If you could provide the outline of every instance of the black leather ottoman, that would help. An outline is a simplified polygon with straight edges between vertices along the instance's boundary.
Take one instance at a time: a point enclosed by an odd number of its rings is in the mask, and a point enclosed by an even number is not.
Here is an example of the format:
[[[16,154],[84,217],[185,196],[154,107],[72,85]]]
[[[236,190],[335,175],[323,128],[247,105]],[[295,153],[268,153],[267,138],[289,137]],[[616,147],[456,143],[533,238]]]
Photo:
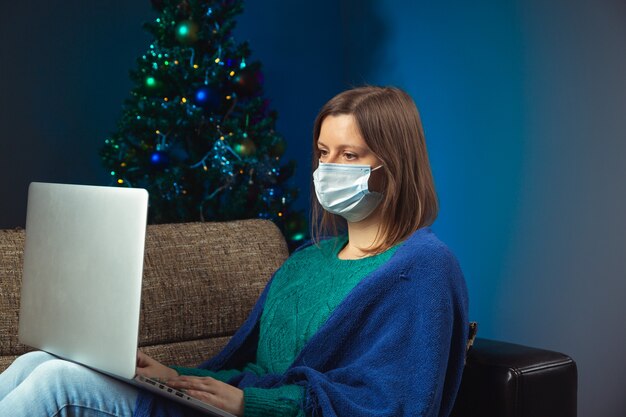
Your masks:
[[[575,363],[569,356],[556,352],[488,339],[476,338],[469,351],[460,389],[451,417],[575,417],[577,413],[577,368]]]

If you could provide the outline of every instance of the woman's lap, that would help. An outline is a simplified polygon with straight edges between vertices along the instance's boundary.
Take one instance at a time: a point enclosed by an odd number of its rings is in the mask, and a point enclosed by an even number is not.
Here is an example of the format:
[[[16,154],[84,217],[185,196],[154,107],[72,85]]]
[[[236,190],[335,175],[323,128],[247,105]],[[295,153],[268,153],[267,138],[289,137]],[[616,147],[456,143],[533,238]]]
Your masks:
[[[138,391],[135,387],[73,363],[62,360],[43,352],[33,352],[18,358],[4,373],[0,374],[0,415],[23,416],[53,416],[57,417],[76,416],[90,417],[111,416],[132,416]]]

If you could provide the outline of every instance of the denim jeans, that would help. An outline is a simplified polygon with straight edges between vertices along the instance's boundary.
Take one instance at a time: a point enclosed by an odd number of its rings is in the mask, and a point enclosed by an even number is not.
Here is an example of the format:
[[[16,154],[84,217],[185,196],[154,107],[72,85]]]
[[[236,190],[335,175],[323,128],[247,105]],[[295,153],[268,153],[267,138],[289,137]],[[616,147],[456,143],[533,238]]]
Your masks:
[[[0,416],[31,417],[58,417],[83,416],[87,417],[118,416],[132,416],[139,390],[132,386],[76,364],[62,360],[43,352],[32,352],[17,358],[11,366],[0,375]]]

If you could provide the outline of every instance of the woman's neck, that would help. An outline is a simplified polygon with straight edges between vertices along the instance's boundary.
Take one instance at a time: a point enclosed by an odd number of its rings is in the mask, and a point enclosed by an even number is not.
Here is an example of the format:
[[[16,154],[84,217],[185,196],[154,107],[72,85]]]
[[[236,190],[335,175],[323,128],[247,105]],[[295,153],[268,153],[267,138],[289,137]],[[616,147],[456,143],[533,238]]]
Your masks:
[[[378,209],[365,219],[359,222],[352,223],[348,222],[348,244],[340,251],[339,255],[340,259],[356,259],[371,255],[372,254],[365,251],[375,246],[383,239],[379,232],[381,224],[382,217]]]

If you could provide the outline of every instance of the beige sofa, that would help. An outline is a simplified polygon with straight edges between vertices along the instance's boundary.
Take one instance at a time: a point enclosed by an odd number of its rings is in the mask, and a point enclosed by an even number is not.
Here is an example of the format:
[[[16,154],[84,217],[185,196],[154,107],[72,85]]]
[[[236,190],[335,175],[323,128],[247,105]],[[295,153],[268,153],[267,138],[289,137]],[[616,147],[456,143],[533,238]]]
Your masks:
[[[164,363],[193,366],[215,354],[229,339],[243,322],[272,274],[284,261],[288,255],[286,243],[278,228],[268,220],[242,220],[222,223],[192,223],[148,225],[146,238],[139,345],[145,352]],[[17,337],[20,287],[23,261],[24,229],[0,230],[0,373],[18,356],[28,351],[28,347],[18,344]]]

